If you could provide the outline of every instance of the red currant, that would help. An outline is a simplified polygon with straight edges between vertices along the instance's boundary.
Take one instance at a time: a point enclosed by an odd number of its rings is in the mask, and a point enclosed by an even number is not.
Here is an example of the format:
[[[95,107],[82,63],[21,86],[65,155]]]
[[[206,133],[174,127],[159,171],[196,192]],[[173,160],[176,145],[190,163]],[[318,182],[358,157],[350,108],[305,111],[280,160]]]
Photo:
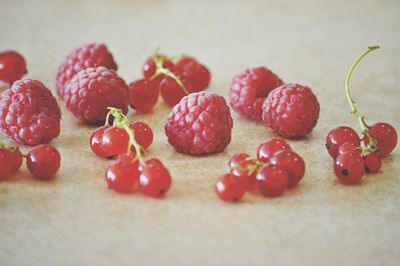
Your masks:
[[[154,61],[153,57],[151,57],[147,59],[143,67],[143,74],[146,79],[149,79],[155,74],[156,70],[156,65]],[[164,68],[172,70],[174,66],[173,62],[172,62],[164,55],[160,54],[156,54],[155,56],[162,57],[164,57],[163,66]]]
[[[14,149],[16,150],[10,150],[11,169],[12,172],[18,170],[21,166],[23,161],[23,157],[19,149]]]
[[[8,176],[11,170],[12,163],[11,160],[9,151],[6,149],[1,149],[0,147],[0,178],[4,178]]]
[[[31,149],[27,156],[26,160],[27,166],[30,172],[36,177],[40,179],[52,179],[57,172],[60,166],[61,156],[57,149],[51,145],[47,144],[43,144],[35,147]]]
[[[327,137],[326,142],[326,147],[329,153],[332,158],[336,158],[339,154],[339,146],[344,143],[349,141],[360,142],[359,136],[358,136],[357,132],[352,129],[352,128],[344,126],[342,126],[334,129],[330,131]]]
[[[380,122],[375,124],[369,128],[370,133],[372,137],[376,139],[379,150],[379,155],[383,157],[391,152],[396,147],[398,136],[397,138],[397,133],[394,127],[387,123]],[[364,140],[365,144],[369,143],[367,136]]]
[[[370,153],[363,157],[363,159],[365,168],[365,172],[368,173],[375,173],[379,172],[380,169],[382,164],[382,160],[381,159],[377,153]]]
[[[220,199],[225,201],[232,202],[236,202],[240,201],[243,197],[247,189],[239,179],[235,176],[231,174],[223,174],[217,181],[215,186],[215,190]]]
[[[338,150],[338,154],[340,155],[346,152],[349,152],[356,151],[360,152],[360,156],[361,154],[360,141],[349,141],[340,145]]]
[[[10,84],[11,84],[15,81],[20,79],[24,76],[23,75],[27,73],[26,64],[25,60],[22,55],[14,51],[6,51],[0,53],[0,80],[1,80]]]
[[[130,124],[130,128],[134,131],[135,139],[140,146],[145,149],[149,148],[153,141],[153,132],[151,128],[147,124],[142,122],[136,121],[137,122],[133,122]]]
[[[271,139],[263,141],[261,145],[258,148],[257,153],[257,157],[260,161],[264,162],[268,162],[271,157],[276,153],[282,150],[286,150],[290,151],[292,150],[288,143],[284,140],[280,138],[271,138]]]
[[[129,136],[125,129],[116,127],[113,126],[105,129],[101,140],[102,148],[104,155],[108,155],[105,157],[111,157],[120,154],[126,153],[128,150],[129,140]]]
[[[154,80],[141,79],[134,82],[129,85],[129,98],[130,106],[138,111],[143,113],[147,113],[151,111],[157,102],[158,98],[159,92],[158,86],[155,84]]]
[[[305,171],[305,164],[301,156],[294,152],[292,151],[285,150],[278,152],[275,154],[270,158],[270,162],[272,165],[276,165],[283,169],[287,171],[289,176],[289,186],[290,188],[294,187],[300,182],[304,175]]]
[[[335,159],[334,164],[334,170],[335,174],[339,180],[346,184],[354,184],[359,183],[364,175],[364,163],[361,157],[359,152],[347,152],[340,155]]]
[[[93,152],[98,156],[102,158],[106,158],[109,157],[109,154],[104,151],[103,148],[102,140],[103,136],[105,130],[109,128],[111,126],[106,125],[98,128],[93,132],[90,138],[90,146]]]
[[[238,166],[240,162],[241,162],[250,157],[248,154],[244,153],[237,153],[232,156],[228,164],[229,166],[229,167],[233,168]]]
[[[238,161],[235,165],[231,170],[231,174],[237,177],[238,180],[243,183],[243,187],[250,191],[254,189],[255,188],[256,178],[258,168],[257,164],[253,161],[244,159],[245,160]]]
[[[203,65],[199,63],[192,57],[185,56],[180,59],[175,65],[175,72],[179,72],[182,76],[186,77],[186,78],[191,85],[193,92],[197,92],[206,89],[210,83],[211,77],[210,71]]]
[[[140,174],[139,167],[139,163],[137,160],[133,162],[128,160],[118,160],[113,163],[107,168],[105,176],[107,182],[109,187],[117,192],[122,193],[131,193],[138,179]]]
[[[172,107],[179,103],[180,101],[186,94],[182,87],[176,82],[176,80],[170,77],[164,77],[161,82],[160,85],[160,93],[166,104]],[[180,76],[178,75],[181,80],[183,83],[186,89],[189,93],[193,91],[192,90],[187,81]]]
[[[172,179],[168,170],[164,166],[158,159],[151,159],[146,161],[146,164],[142,168],[143,170],[139,178],[139,188],[145,195],[156,198],[159,198],[165,195],[165,194],[169,189],[172,183]]]
[[[267,164],[257,175],[257,188],[260,193],[265,196],[270,197],[276,197],[282,195],[288,187],[289,183],[289,177],[287,171],[275,165]]]

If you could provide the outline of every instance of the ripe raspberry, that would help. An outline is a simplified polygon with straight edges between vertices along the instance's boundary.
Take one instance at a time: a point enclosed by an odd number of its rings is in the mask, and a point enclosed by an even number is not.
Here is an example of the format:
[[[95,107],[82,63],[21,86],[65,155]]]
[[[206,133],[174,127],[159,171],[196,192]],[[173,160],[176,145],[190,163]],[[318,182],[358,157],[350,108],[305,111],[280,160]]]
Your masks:
[[[261,120],[263,101],[272,90],[282,85],[283,81],[274,73],[265,67],[260,67],[256,68],[249,68],[234,77],[230,89],[230,103],[233,109],[245,117],[256,120]]]
[[[20,79],[24,76],[23,75],[27,73],[26,63],[24,58],[21,54],[17,53],[19,52],[11,51],[0,52],[0,80],[1,80],[7,83],[11,84],[15,81]]]
[[[89,44],[84,44],[79,47],[75,48],[67,57],[63,63],[59,66],[56,78],[56,87],[57,93],[61,99],[64,99],[64,92],[67,82],[71,80],[76,74],[82,70],[90,67],[94,67],[103,66],[110,69],[117,70],[117,64],[115,63],[112,55],[104,44],[91,43]]]
[[[60,131],[60,124],[61,112],[56,100],[51,93],[40,81],[28,79],[15,82],[10,89],[6,90],[0,97],[0,126],[3,132],[16,142],[29,145],[36,145],[47,142],[59,135]]]
[[[114,107],[120,109],[126,114],[128,110],[128,87],[124,80],[118,76],[114,70],[110,70],[104,67],[98,67],[96,68],[88,68],[78,73],[66,86],[64,98],[67,109],[73,113],[77,118],[84,122],[91,123],[104,122],[108,111],[107,107]]]
[[[212,92],[197,92],[184,97],[173,109],[167,118],[165,126],[165,132],[168,138],[169,143],[174,146],[177,151],[193,155],[198,155],[221,152],[225,149],[230,142],[231,138],[231,132],[233,124],[229,108],[226,103],[225,99],[217,94]]]
[[[320,107],[317,99],[310,88],[296,84],[285,84],[273,90],[264,101],[262,118],[266,125],[270,127],[284,137],[290,138],[301,137],[306,135],[311,132],[316,125],[318,120]]]

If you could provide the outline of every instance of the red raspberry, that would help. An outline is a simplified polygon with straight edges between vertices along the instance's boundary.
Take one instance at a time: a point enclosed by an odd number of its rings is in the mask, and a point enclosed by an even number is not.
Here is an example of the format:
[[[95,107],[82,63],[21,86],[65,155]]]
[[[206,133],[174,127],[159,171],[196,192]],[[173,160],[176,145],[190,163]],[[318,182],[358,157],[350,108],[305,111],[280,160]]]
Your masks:
[[[311,132],[316,125],[318,120],[320,107],[317,99],[310,88],[297,84],[285,84],[273,90],[264,101],[262,118],[266,125],[270,127],[284,137],[291,138],[302,137]]]
[[[0,97],[0,126],[3,132],[16,142],[29,145],[36,145],[47,142],[59,135],[60,131],[60,124],[61,112],[56,100],[51,93],[40,81],[28,79],[15,82],[10,89],[6,90]]]
[[[78,73],[66,86],[64,98],[67,109],[73,113],[77,118],[84,122],[91,123],[104,122],[108,111],[107,107],[114,107],[120,109],[126,114],[128,110],[128,87],[124,80],[118,76],[114,70],[110,70],[104,67],[98,67],[96,68],[88,68]]]
[[[79,47],[75,48],[67,57],[61,65],[59,66],[56,78],[56,87],[57,93],[61,99],[64,99],[64,91],[68,81],[70,81],[76,74],[82,70],[90,67],[94,67],[103,66],[110,69],[117,70],[117,64],[115,63],[112,55],[104,44],[91,43],[89,44],[84,44]]]
[[[6,51],[0,53],[0,80],[1,80],[7,83],[11,84],[15,81],[20,79],[24,76],[23,75],[27,73],[27,69],[25,60],[23,56],[17,52],[13,51]]]
[[[184,153],[194,155],[198,155],[221,152],[225,149],[230,142],[231,138],[231,132],[233,124],[229,108],[226,103],[224,97],[212,92],[200,92],[198,93],[193,93],[183,98],[173,109],[167,118],[165,126],[165,132],[168,138],[169,143],[177,150]]]
[[[274,73],[265,67],[260,67],[256,68],[251,68],[247,69],[235,76],[230,87],[230,103],[233,109],[245,117],[256,120],[261,120],[262,112],[262,107],[264,100],[272,90],[282,85],[283,81]]]

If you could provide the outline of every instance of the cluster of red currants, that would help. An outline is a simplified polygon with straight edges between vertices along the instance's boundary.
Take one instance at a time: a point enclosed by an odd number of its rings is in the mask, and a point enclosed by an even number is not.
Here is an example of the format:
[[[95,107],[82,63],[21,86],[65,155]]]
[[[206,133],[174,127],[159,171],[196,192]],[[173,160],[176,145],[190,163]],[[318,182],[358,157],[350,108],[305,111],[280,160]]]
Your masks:
[[[164,55],[157,54],[147,59],[143,67],[143,74],[144,78],[133,82],[129,86],[130,105],[138,111],[145,113],[150,112],[157,102],[159,94],[160,93],[165,102],[170,106],[176,105],[182,98],[190,93],[202,91],[207,88],[210,82],[211,75],[207,67],[200,63],[195,58],[188,56],[184,56],[175,62],[170,58]]]
[[[231,202],[236,202],[242,199],[244,195],[247,191],[255,192],[267,197],[276,197],[282,195],[286,189],[295,187],[300,182],[304,175],[305,171],[305,164],[301,156],[294,152],[286,141],[280,138],[273,138],[262,142],[257,151],[257,158],[251,158],[247,153],[240,153],[233,155],[229,162],[230,173],[222,175],[217,181],[215,186],[215,190],[220,199]]]
[[[112,158],[117,159],[107,168],[105,177],[109,187],[119,193],[128,193],[132,192],[137,182],[138,183],[140,191],[149,196],[157,198],[162,197],[170,188],[172,180],[169,172],[160,160],[154,158],[144,161],[142,154],[149,148],[153,141],[153,133],[150,127],[146,124],[142,122],[131,122],[126,118],[121,110],[109,107],[110,111],[106,120],[106,125],[97,128],[92,134],[90,138],[90,145],[93,152],[99,157],[110,159]],[[109,122],[111,117],[113,117],[113,125],[111,126]]]
[[[26,163],[27,167],[34,177],[43,180],[49,180],[53,178],[57,172],[60,166],[61,158],[60,154],[56,148],[51,145],[47,144],[42,144],[32,148],[26,156],[21,153],[18,148],[8,146],[4,144],[0,143],[0,178],[5,178],[14,173],[21,167],[23,161],[23,157],[27,158],[26,159]]]

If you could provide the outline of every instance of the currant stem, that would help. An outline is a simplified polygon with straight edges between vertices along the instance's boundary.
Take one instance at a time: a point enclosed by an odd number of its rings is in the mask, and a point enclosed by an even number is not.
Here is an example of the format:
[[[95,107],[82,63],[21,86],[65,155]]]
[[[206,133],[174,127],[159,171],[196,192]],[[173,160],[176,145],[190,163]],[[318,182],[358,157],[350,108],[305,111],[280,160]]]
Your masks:
[[[377,142],[376,139],[372,138],[371,134],[369,132],[368,126],[365,121],[365,116],[361,115],[358,111],[355,105],[356,102],[352,97],[350,93],[350,79],[354,70],[358,64],[366,55],[375,50],[379,48],[379,46],[371,46],[362,54],[355,61],[350,68],[346,77],[345,86],[346,96],[351,108],[351,113],[355,115],[357,118],[361,126],[363,131],[362,134],[366,136],[368,138],[369,142],[367,146],[367,147],[370,152],[374,152],[378,150],[377,146]]]

